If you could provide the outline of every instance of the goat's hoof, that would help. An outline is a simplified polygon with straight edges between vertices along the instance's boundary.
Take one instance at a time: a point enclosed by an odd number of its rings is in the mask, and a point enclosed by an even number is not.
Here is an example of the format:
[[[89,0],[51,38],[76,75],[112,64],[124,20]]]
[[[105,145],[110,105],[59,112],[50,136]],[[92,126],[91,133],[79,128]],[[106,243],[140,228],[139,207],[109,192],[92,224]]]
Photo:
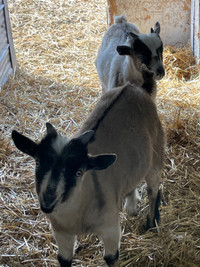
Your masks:
[[[118,251],[117,249],[116,254],[112,255],[111,254],[107,255],[104,256],[104,259],[108,266],[111,267],[118,267],[119,249]]]
[[[70,260],[70,261],[65,259],[60,255],[58,255],[57,258],[59,263],[61,267],[71,267],[72,265],[72,260]]]
[[[148,230],[152,232],[158,232],[157,227],[156,229],[157,223],[155,223],[155,221],[158,222],[157,221],[155,218],[152,223],[149,217],[150,216],[147,216],[147,220],[145,229],[146,229],[147,232]]]

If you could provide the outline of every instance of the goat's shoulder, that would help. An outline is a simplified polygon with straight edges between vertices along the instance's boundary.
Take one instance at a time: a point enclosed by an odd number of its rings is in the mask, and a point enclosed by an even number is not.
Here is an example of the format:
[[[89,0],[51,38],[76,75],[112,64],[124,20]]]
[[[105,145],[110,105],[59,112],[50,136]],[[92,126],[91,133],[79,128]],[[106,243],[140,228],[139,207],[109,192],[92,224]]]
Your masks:
[[[91,129],[95,128],[98,123],[99,122],[104,118],[106,114],[112,107],[115,103],[120,97],[124,92],[124,87],[117,87],[119,88],[114,88],[108,91],[102,95],[100,99],[96,105],[94,109],[86,120],[80,131],[81,133],[89,129]]]
[[[128,82],[123,86],[121,87],[121,91],[123,91],[123,97],[130,100],[130,101],[148,102],[153,103],[150,96],[149,95],[142,87],[136,85],[129,82]]]
[[[150,94],[143,88],[139,86],[137,86],[128,82],[125,86],[124,86],[122,91],[124,92],[123,96],[121,100],[122,101],[125,103],[129,103],[130,104],[130,108],[132,107],[131,113],[132,112],[134,112],[139,106],[139,110],[141,110],[141,116],[148,117],[153,116],[157,121],[157,108]]]

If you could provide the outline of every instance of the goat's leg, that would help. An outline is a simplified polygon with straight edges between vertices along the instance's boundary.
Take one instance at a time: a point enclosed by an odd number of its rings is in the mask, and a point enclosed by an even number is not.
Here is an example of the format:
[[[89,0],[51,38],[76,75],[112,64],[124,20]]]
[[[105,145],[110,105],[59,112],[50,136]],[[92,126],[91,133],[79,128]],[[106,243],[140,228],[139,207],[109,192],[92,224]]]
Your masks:
[[[146,229],[152,228],[156,226],[156,222],[159,223],[160,215],[159,209],[160,201],[161,194],[159,190],[160,180],[161,175],[159,171],[155,169],[151,169],[151,170],[145,178],[147,183],[147,189],[149,200],[149,213],[147,219]]]
[[[117,218],[115,222],[113,220],[112,224],[108,224],[111,226],[107,227],[106,227],[101,231],[100,236],[104,244],[105,251],[104,254],[104,259],[105,261],[109,267],[116,267],[118,266],[119,250],[121,234],[119,223],[115,223],[119,220]]]
[[[54,231],[54,235],[58,245],[58,254],[57,258],[61,267],[71,267],[74,249],[75,236],[73,235],[71,235],[61,232]]]
[[[133,191],[128,194],[126,198],[125,205],[124,207],[129,216],[136,216],[138,213],[137,205],[139,198],[139,193],[137,189],[134,189]]]

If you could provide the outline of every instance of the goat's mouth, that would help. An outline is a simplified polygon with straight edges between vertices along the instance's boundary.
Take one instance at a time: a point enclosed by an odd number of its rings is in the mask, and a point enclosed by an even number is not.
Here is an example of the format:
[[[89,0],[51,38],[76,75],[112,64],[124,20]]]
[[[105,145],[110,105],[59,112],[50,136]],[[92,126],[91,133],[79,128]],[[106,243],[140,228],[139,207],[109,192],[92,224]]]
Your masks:
[[[49,214],[53,212],[55,209],[58,204],[59,206],[59,203],[62,203],[62,199],[63,195],[61,195],[59,199],[57,199],[50,204],[45,203],[47,204],[45,205],[46,204],[42,201],[41,203],[40,201],[40,207],[41,211],[45,213],[45,214]]]
[[[155,80],[161,80],[165,75],[165,70],[163,66],[158,66],[160,67],[155,68],[155,65],[154,67],[148,66],[147,67],[149,71],[154,73],[153,78]]]
[[[156,74],[155,77],[156,80],[160,80],[165,76],[165,72],[161,73],[163,74]]]
[[[159,66],[156,72],[155,79],[157,80],[161,80],[165,75],[165,71],[163,67],[164,66],[160,66],[160,68]]]
[[[43,207],[41,204],[41,207],[40,207],[42,211],[43,212],[47,214],[49,214],[53,212],[55,206],[54,206],[50,208]]]
[[[46,206],[42,204],[40,204],[40,208],[42,211],[43,212],[47,214],[49,214],[53,212],[58,202],[57,200],[53,205],[46,205]]]

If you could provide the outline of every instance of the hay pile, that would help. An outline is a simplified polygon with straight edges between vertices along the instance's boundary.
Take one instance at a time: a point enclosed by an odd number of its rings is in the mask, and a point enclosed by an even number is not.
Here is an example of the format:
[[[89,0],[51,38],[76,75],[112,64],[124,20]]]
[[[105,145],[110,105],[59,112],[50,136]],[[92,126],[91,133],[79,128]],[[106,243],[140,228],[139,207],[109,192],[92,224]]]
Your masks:
[[[165,54],[164,63],[166,67],[166,71],[169,78],[187,81],[193,79],[199,75],[199,69],[200,71],[199,65],[197,65],[196,66],[194,57],[192,56],[192,52],[190,48],[190,45],[188,45],[183,48],[182,49],[174,47],[167,47],[165,50]]]
[[[106,29],[106,1],[100,0],[89,1],[83,0],[50,0],[46,1],[30,0],[9,0],[9,5],[14,41],[18,63],[18,68],[15,78],[10,80],[0,92],[0,123],[1,127],[0,136],[1,219],[1,227],[0,266],[57,266],[56,256],[57,247],[52,237],[49,223],[40,211],[35,191],[34,178],[34,163],[30,158],[17,151],[10,140],[11,130],[16,129],[34,139],[39,141],[45,130],[45,122],[50,121],[63,134],[70,136],[79,129],[86,117],[92,109],[101,94],[100,86],[94,65],[96,54],[103,35]],[[122,213],[122,239],[120,261],[122,266],[200,266],[200,159],[199,155],[200,147],[200,79],[198,75],[199,69],[195,65],[188,48],[183,49],[167,48],[164,55],[167,72],[166,77],[159,83],[158,104],[159,113],[167,134],[166,165],[163,172],[166,206],[162,206],[161,215],[162,220],[158,233],[150,232],[142,233],[142,227],[147,209],[147,196],[143,195],[139,217],[131,219]],[[100,266],[104,264],[102,257],[103,246],[96,237],[92,235],[79,238],[74,262],[74,266]]]

